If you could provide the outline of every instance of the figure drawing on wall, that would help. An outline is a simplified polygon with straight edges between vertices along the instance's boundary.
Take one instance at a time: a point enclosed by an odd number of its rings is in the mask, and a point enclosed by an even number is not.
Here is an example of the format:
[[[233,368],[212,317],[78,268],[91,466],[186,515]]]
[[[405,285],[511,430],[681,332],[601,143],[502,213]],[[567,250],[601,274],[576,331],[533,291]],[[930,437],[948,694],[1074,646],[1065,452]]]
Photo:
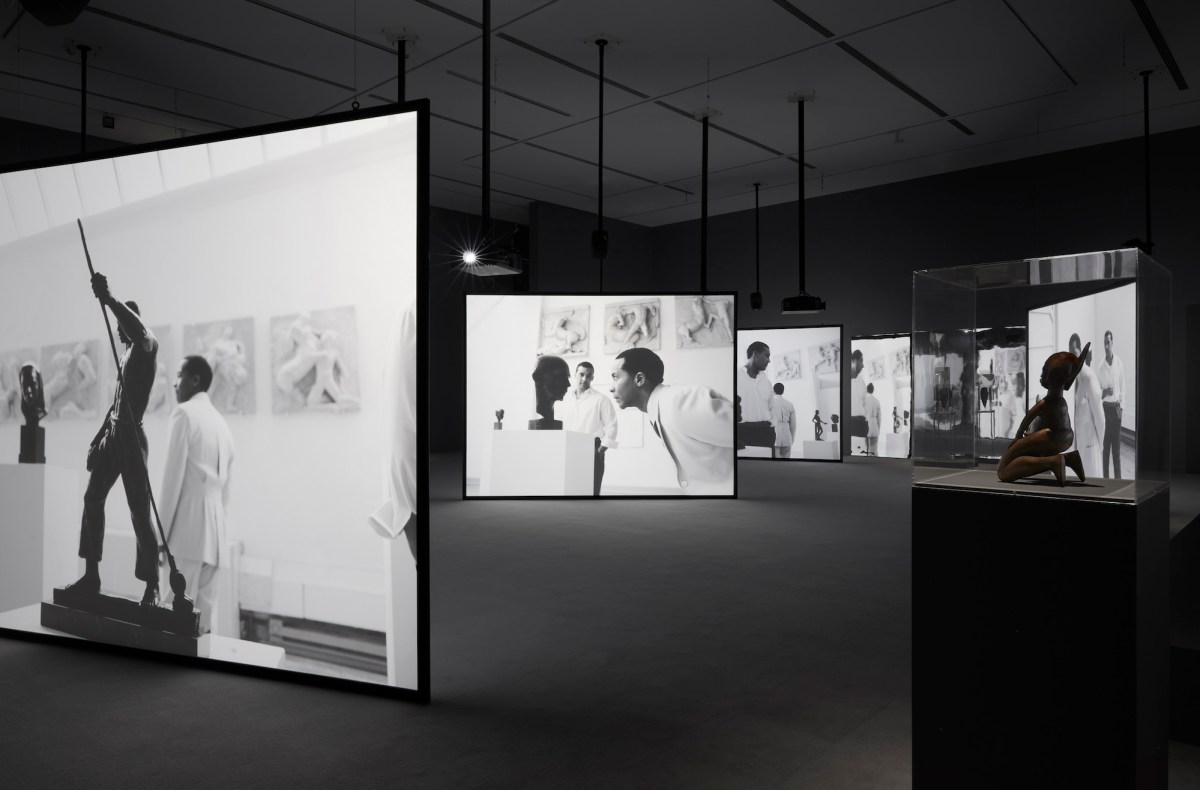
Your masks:
[[[184,326],[184,355],[193,354],[203,356],[212,368],[213,380],[209,392],[210,399],[217,410],[224,414],[247,414],[255,412],[256,400],[254,381],[254,322],[252,317],[204,323]]]
[[[548,311],[543,311],[541,318],[541,333],[538,346],[540,355],[556,355],[585,354],[589,352],[588,334],[590,307],[586,305]]]
[[[357,356],[358,348],[355,309],[351,306],[271,318],[272,354],[272,409],[275,414],[305,411],[343,411],[356,410],[360,407]]]
[[[730,318],[732,310],[732,296],[676,296],[676,347],[680,349],[729,345],[733,343],[733,326]]]

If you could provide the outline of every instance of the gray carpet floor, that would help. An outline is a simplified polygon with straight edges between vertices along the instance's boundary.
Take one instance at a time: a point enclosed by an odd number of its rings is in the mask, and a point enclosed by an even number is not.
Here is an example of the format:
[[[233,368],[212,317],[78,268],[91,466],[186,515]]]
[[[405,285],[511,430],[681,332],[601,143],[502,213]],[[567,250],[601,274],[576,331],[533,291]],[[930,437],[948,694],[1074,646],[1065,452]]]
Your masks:
[[[904,462],[852,459],[843,464],[742,462],[739,501],[459,501],[461,461],[453,456],[434,458],[431,540],[432,705],[424,706],[357,693],[193,668],[149,658],[0,638],[0,786],[11,787],[168,788],[314,787],[727,788],[903,788],[911,786],[910,469]],[[1200,749],[1172,743],[1172,787],[1196,787]]]

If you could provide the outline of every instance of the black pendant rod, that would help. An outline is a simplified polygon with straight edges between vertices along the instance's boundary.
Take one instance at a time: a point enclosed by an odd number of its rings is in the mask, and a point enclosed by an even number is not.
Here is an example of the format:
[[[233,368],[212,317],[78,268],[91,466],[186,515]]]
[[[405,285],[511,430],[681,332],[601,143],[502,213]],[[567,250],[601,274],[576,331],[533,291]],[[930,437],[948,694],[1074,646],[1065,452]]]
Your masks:
[[[1151,170],[1150,147],[1150,115],[1149,92],[1149,80],[1152,70],[1140,71],[1143,83],[1143,143],[1144,167],[1145,219],[1145,230],[1146,234],[1145,251],[1149,254],[1153,250],[1151,212]]]
[[[80,122],[80,153],[86,153],[87,149],[87,58],[91,48],[87,45],[81,44],[76,47],[81,55]]]
[[[798,192],[798,214],[797,223],[799,238],[798,252],[799,285],[801,294],[806,293],[805,282],[805,241],[806,237],[804,197],[804,149],[805,127],[805,101],[803,97],[797,97],[798,117]]]
[[[405,67],[406,57],[406,40],[402,37],[397,41],[398,51],[397,102],[403,104],[406,100],[406,71]]]
[[[700,282],[700,292],[707,292],[708,219],[708,186],[709,164],[709,137],[710,119],[707,110],[702,120],[702,196],[701,219]]]
[[[482,158],[483,171],[482,178],[482,189],[481,234],[483,241],[480,249],[486,249],[487,241],[490,237],[491,222],[490,211],[490,173],[491,153],[490,149],[491,121],[491,0],[483,0],[482,27],[483,52],[482,57],[482,135],[483,139]]]
[[[604,196],[603,181],[604,159],[604,96],[605,80],[604,75],[605,49],[608,43],[607,39],[599,38],[595,41],[599,51],[598,127],[598,154],[597,158],[598,168],[597,197],[597,228],[593,242],[593,254],[599,261],[599,291],[604,292],[604,265],[607,253],[607,240],[604,230]]]
[[[754,183],[755,193],[755,270],[756,280],[755,293],[761,292],[760,281],[760,210],[759,193],[761,182]]]

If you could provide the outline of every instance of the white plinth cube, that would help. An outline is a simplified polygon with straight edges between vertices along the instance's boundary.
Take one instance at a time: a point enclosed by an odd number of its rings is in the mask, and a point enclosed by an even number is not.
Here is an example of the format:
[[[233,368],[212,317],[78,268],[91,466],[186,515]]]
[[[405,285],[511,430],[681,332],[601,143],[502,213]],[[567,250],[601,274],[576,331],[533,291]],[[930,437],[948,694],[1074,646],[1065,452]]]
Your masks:
[[[882,456],[894,458],[908,458],[910,451],[910,435],[907,431],[900,433],[891,433],[883,435],[884,444]]]
[[[593,492],[595,441],[593,435],[564,430],[530,431],[494,431],[490,456],[487,460],[480,483],[480,495],[485,496],[591,496]]]
[[[80,474],[75,470],[44,464],[0,464],[0,559],[0,611],[7,611],[50,599],[53,587],[70,583],[79,576],[78,544],[82,503]]]
[[[803,459],[838,460],[840,457],[840,442],[836,441],[820,441],[806,440],[802,442]]]

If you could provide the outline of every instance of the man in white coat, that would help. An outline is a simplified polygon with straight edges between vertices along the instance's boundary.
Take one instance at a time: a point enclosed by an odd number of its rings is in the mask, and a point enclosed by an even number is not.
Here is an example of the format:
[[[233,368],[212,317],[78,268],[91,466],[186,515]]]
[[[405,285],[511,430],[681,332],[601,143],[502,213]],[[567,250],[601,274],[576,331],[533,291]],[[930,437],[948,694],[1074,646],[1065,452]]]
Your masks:
[[[648,349],[632,348],[618,354],[612,370],[614,400],[620,408],[636,408],[646,413],[656,435],[661,439],[676,467],[677,479],[683,493],[693,495],[732,495],[735,458],[734,403],[708,386],[664,385],[664,366],[660,357]]]
[[[1092,353],[1089,349],[1085,366],[1081,368],[1074,384],[1074,422],[1075,449],[1079,452],[1084,470],[1089,477],[1099,477],[1101,473],[1101,453],[1105,427],[1105,422],[1100,385],[1096,373],[1091,370]],[[1081,340],[1078,334],[1073,333],[1069,340],[1069,351],[1078,357],[1081,352]]]
[[[229,563],[226,523],[234,445],[229,427],[210,401],[207,391],[212,382],[212,369],[202,356],[188,356],[180,363],[175,384],[177,407],[170,415],[164,477],[160,502],[160,515],[167,542],[187,583],[186,588],[201,614],[201,633],[210,631],[216,600],[218,572]]]

